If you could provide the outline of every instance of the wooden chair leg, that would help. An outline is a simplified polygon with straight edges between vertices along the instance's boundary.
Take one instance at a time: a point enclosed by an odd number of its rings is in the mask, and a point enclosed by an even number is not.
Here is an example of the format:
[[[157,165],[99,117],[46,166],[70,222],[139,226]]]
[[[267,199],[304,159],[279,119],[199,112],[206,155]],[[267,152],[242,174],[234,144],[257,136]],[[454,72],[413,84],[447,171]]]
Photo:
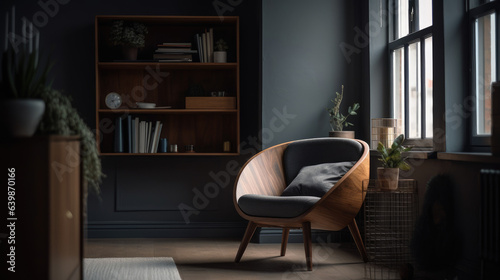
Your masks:
[[[286,252],[290,229],[288,228],[283,228],[282,238],[281,247],[281,256],[285,256]]]
[[[306,259],[306,263],[308,271],[312,271],[312,243],[311,230],[311,226],[310,222],[305,222],[302,224],[303,234],[304,244]]]
[[[365,247],[363,242],[355,219],[353,219],[351,223],[348,226],[349,229],[357,247],[359,252],[362,257],[364,262],[368,262],[368,258]]]
[[[249,221],[249,222],[242,240],[239,247],[237,254],[235,258],[235,262],[237,263],[240,261],[243,254],[255,231],[258,225],[251,221]]]

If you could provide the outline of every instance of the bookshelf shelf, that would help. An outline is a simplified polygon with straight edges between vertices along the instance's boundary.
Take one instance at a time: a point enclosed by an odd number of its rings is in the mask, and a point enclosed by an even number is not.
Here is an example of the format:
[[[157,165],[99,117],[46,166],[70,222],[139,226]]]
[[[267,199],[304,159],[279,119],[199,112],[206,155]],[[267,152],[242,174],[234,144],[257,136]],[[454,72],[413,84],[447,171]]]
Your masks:
[[[113,15],[95,17],[95,60],[96,82],[96,137],[100,154],[104,156],[234,156],[240,153],[239,50],[239,17],[226,16],[223,20],[215,16],[129,16]],[[170,43],[191,44],[191,49],[196,51],[197,45],[195,40],[197,34],[205,33],[212,30],[213,41],[224,39],[229,47],[227,54],[227,63],[199,62],[198,53],[192,55],[192,62],[175,63],[171,62],[159,62],[152,57],[158,46]],[[112,45],[109,39],[112,24],[116,20],[132,21],[143,23],[148,30],[145,40],[145,46],[139,49],[138,59],[134,61],[122,59],[120,47]],[[139,153],[134,150],[134,145],[129,145],[127,141],[138,142],[140,137],[131,137],[138,132],[132,127],[136,120],[151,123],[153,128],[158,121],[162,125],[160,134],[154,137],[154,130],[146,130],[151,139],[166,138],[169,145],[176,144],[181,148],[180,153]],[[210,96],[212,92],[225,92],[223,96],[232,97],[235,102],[234,108],[218,108],[209,102],[202,103],[202,108],[186,109],[186,96]],[[116,92],[121,96],[122,104],[119,109],[111,109],[106,106],[105,99],[110,92]],[[155,103],[159,107],[172,106],[164,109],[136,109],[136,102],[146,102]],[[196,153],[183,153],[182,148],[187,145],[194,145]],[[224,145],[230,143],[230,152],[224,152]],[[123,149],[116,149],[117,143],[123,143]],[[144,134],[142,127],[139,133]],[[156,149],[151,145],[151,151]],[[121,132],[118,125],[122,126]]]
[[[125,108],[123,109],[98,109],[98,113],[126,114],[205,114],[209,113],[220,114],[233,114],[238,113],[238,109],[137,109],[133,108],[131,109]]]
[[[101,156],[236,156],[240,154],[236,153],[201,153],[195,152],[193,153],[101,153]]]
[[[237,69],[238,65],[237,63],[202,63],[192,62],[178,63],[160,62],[156,62],[152,61],[150,62],[99,62],[98,65],[100,69],[144,69],[148,67],[156,68],[157,66],[161,69],[187,69],[185,70],[194,69],[219,70],[224,69],[233,70]]]

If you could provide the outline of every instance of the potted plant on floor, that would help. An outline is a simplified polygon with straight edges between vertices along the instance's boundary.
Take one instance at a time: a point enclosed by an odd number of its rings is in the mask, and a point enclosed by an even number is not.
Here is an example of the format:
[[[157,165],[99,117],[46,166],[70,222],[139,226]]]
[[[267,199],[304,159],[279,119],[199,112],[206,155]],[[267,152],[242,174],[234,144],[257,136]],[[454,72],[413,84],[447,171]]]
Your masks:
[[[413,147],[404,147],[403,143],[405,139],[404,134],[400,134],[393,142],[390,148],[386,148],[382,142],[379,142],[377,149],[381,156],[382,157],[378,159],[382,162],[383,167],[377,167],[377,184],[381,189],[386,190],[395,190],[398,188],[399,172],[400,169],[406,171],[410,169],[410,167],[406,161],[407,157],[403,157],[402,153],[410,151]]]
[[[116,46],[122,46],[123,55],[125,59],[130,60],[137,60],[138,48],[144,47],[145,43],[145,36],[148,32],[146,26],[142,23],[137,22],[120,20],[117,20],[113,22],[111,29],[110,36],[111,42]]]
[[[342,84],[342,89],[341,93],[336,92],[336,98],[330,101],[334,103],[334,107],[327,109],[329,116],[330,120],[330,124],[332,131],[329,132],[329,136],[332,137],[355,138],[355,134],[354,131],[344,131],[343,128],[345,127],[352,126],[354,125],[346,120],[350,116],[357,115],[356,111],[360,108],[359,103],[354,103],[354,105],[348,107],[348,112],[346,116],[340,112],[340,108],[343,97],[344,91],[344,87]]]

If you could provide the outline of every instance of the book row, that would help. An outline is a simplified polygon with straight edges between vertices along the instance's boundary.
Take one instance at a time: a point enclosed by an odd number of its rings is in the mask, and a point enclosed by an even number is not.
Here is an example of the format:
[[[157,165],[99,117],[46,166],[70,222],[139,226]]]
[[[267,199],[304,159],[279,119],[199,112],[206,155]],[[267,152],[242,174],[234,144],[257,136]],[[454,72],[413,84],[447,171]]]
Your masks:
[[[157,45],[157,49],[153,55],[153,59],[162,62],[193,62],[193,55],[197,54],[198,56],[199,62],[205,63],[214,62],[214,41],[213,28],[209,28],[202,33],[195,34],[194,39],[196,49],[193,49],[193,44],[184,42],[168,42]]]
[[[163,124],[159,121],[147,121],[141,120],[137,117],[133,118],[129,114],[126,118],[118,117],[115,120],[114,151],[116,153],[157,153],[159,145]]]

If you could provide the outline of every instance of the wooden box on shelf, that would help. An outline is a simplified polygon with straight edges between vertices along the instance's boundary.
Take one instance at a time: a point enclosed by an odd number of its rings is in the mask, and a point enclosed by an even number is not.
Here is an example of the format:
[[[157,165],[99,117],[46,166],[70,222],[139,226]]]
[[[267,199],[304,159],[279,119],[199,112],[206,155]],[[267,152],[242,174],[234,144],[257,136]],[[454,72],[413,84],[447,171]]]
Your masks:
[[[101,155],[157,155],[172,156],[177,155],[193,156],[214,155],[219,156],[236,155],[240,153],[240,144],[239,65],[239,17],[226,16],[222,22],[218,16],[96,16],[95,23],[96,77],[96,137]],[[129,115],[133,121],[137,119],[154,124],[159,121],[162,125],[161,132],[155,138],[166,138],[169,144],[176,144],[180,147],[193,144],[197,153],[159,153],[153,148],[147,153],[140,153],[129,146],[121,152],[115,152],[115,135],[123,135],[123,139],[136,139],[129,135],[117,134],[116,123],[119,118],[124,118],[124,132],[129,122],[125,121]],[[160,46],[172,44],[190,45],[192,50],[197,50],[197,36],[210,30],[213,41],[224,39],[228,45],[227,63],[200,62],[198,52],[191,51],[193,62],[166,62],[155,60],[154,54]],[[145,40],[145,46],[139,50],[138,61],[124,61],[118,57],[119,50],[109,43],[110,31],[115,20],[133,21],[143,23],[148,30]],[[207,92],[223,90],[231,93],[231,97],[209,97],[203,100],[186,98],[186,94],[194,86]],[[117,109],[108,108],[105,103],[106,94],[116,91],[122,98],[122,105]],[[135,109],[136,102],[155,103],[157,108],[147,109]],[[232,144],[229,152],[223,151],[223,144],[226,140]]]
[[[186,109],[236,109],[236,97],[186,97]]]

